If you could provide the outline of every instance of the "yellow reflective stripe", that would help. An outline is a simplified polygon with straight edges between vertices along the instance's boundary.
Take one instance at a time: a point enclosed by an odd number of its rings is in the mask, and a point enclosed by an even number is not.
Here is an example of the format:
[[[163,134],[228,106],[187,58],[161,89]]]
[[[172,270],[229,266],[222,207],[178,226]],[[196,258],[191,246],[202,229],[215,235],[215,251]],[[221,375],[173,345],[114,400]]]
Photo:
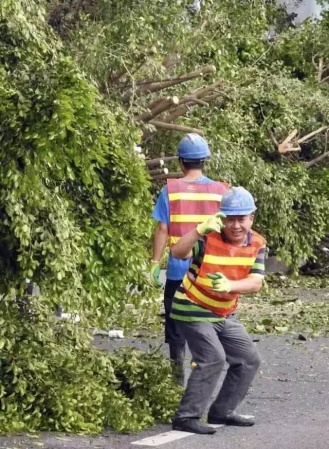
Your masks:
[[[203,278],[199,276],[198,276],[195,282],[200,285],[206,286],[208,287],[212,287],[212,280],[210,279]]]
[[[203,278],[199,276],[198,276],[195,282],[197,284],[209,287],[212,287],[212,280],[210,279]],[[264,275],[256,273],[253,273],[247,276],[248,277],[256,277],[261,279],[264,278]]]
[[[189,215],[183,214],[185,215],[172,215],[170,216],[170,220],[171,222],[190,223],[200,223],[206,220],[213,215]]]
[[[209,201],[213,201],[220,202],[222,198],[222,195],[214,193],[199,193],[185,192],[179,193],[171,193],[167,196],[169,196],[169,201],[182,200],[189,200],[193,201],[196,200]]]
[[[232,301],[223,302],[219,300],[214,300],[201,293],[196,287],[192,285],[192,284],[187,277],[186,275],[183,280],[183,284],[184,288],[193,294],[194,296],[205,304],[207,304],[213,307],[224,309],[229,309],[236,304],[236,299],[230,300]]]
[[[170,236],[170,242],[173,244],[177,243],[180,239],[182,237],[178,236]]]
[[[172,244],[176,244],[181,238],[181,236],[170,236],[169,239],[170,239],[170,243]]]
[[[217,265],[236,266],[253,266],[255,259],[255,257],[231,257],[215,256],[211,255],[207,254],[209,255],[205,255],[203,261],[206,263]]]

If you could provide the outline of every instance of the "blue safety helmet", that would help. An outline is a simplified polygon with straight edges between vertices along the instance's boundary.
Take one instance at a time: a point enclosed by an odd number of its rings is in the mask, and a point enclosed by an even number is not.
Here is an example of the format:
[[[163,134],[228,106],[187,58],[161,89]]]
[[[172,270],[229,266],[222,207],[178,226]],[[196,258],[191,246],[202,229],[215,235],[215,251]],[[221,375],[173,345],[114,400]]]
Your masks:
[[[255,204],[254,199],[250,192],[242,187],[232,187],[224,194],[221,201],[220,212],[224,213],[226,216],[239,215],[247,215],[253,213],[257,209]]]
[[[184,160],[203,160],[210,157],[210,152],[209,147],[205,139],[204,139],[199,135],[195,133],[189,133],[180,140],[178,147],[178,157]]]

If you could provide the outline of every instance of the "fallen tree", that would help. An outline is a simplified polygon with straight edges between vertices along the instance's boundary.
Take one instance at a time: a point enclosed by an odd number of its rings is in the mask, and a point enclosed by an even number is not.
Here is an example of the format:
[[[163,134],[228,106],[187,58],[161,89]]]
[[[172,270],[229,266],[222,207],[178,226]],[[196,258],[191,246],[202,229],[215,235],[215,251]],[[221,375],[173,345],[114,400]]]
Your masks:
[[[60,43],[46,22],[40,2],[4,2],[0,6],[0,322],[0,432],[51,430],[96,433],[108,425],[120,430],[138,430],[153,424],[155,420],[169,420],[179,397],[170,377],[170,368],[162,354],[156,350],[145,352],[124,349],[112,355],[92,348],[92,328],[107,328],[123,318],[129,297],[130,308],[124,324],[128,328],[143,300],[146,315],[154,313],[151,292],[144,275],[146,259],[145,241],[150,232],[150,205],[149,182],[144,162],[135,155],[134,146],[141,134],[120,105],[106,104],[93,86],[70,58],[63,53]],[[53,315],[57,304],[82,318],[78,326],[73,320],[59,320]],[[33,296],[26,289],[26,278],[30,278],[40,287],[41,295]],[[128,382],[133,393],[124,388]],[[144,314],[139,309],[137,321]]]
[[[306,22],[299,27],[292,27],[290,18],[283,8],[277,9],[275,2],[243,2],[237,1],[205,2],[200,13],[187,12],[176,2],[129,2],[119,6],[115,1],[106,2],[106,8],[101,0],[94,2],[85,1],[80,5],[68,0],[62,4],[70,7],[70,14],[65,13],[64,7],[55,9],[50,1],[49,10],[51,23],[75,59],[96,81],[105,97],[119,102],[143,130],[141,146],[146,158],[155,159],[162,153],[168,156],[175,156],[177,142],[184,132],[196,132],[206,137],[212,148],[213,158],[208,170],[213,177],[246,186],[256,195],[260,212],[257,223],[272,249],[289,264],[296,266],[298,260],[308,258],[327,229],[328,215],[327,153],[326,149],[329,109],[327,85],[327,62],[329,57],[327,15],[317,22]],[[164,173],[158,175],[152,190],[155,194],[166,179]],[[169,173],[177,173],[178,165],[171,161],[167,166]],[[221,166],[217,165],[219,152],[222,160]],[[299,232],[306,227],[308,232]]]

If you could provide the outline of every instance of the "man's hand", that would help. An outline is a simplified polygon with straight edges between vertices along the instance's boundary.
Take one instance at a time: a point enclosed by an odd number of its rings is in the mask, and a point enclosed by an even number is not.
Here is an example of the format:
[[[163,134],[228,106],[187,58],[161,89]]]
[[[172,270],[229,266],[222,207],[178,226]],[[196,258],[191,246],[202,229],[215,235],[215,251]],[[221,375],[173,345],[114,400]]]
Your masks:
[[[151,261],[150,274],[150,282],[153,287],[159,288],[163,287],[163,283],[159,280],[160,270],[160,263],[157,261]]]
[[[228,293],[231,291],[232,287],[231,282],[222,273],[218,272],[214,274],[207,273],[207,275],[212,281],[212,290],[219,293]]]
[[[215,215],[210,217],[204,222],[199,224],[196,228],[197,232],[202,236],[203,236],[212,232],[215,232],[220,233],[222,228],[225,226],[222,222],[222,218],[226,218],[226,215],[220,212]]]

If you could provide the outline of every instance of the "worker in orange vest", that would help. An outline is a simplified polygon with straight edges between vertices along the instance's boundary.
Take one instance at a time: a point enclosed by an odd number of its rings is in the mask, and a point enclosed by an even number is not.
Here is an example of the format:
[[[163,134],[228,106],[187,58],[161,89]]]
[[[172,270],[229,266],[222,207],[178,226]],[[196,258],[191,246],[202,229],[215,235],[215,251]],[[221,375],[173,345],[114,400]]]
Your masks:
[[[216,182],[203,175],[204,162],[210,157],[210,151],[207,142],[199,134],[189,133],[178,144],[178,155],[180,164],[184,177],[180,179],[168,179],[167,184],[162,190],[159,196],[152,215],[158,222],[154,235],[153,255],[150,272],[150,279],[153,286],[162,288],[162,283],[159,279],[160,269],[160,261],[167,244],[168,236],[171,244],[176,243],[180,237],[188,232],[200,223],[218,211],[221,199],[228,187],[226,183]],[[170,318],[172,300],[176,290],[180,285],[189,265],[189,260],[179,260],[170,254],[167,268],[164,295],[165,319],[165,342],[169,344],[170,358],[173,368],[173,374],[179,384],[184,385],[184,369],[183,365],[185,352],[185,338],[176,327],[176,321]]]
[[[260,357],[256,348],[245,328],[235,317],[239,294],[248,294],[257,292],[261,288],[264,274],[265,241],[263,237],[251,229],[256,208],[252,195],[242,187],[233,187],[223,195],[220,212],[207,220],[182,237],[171,249],[172,255],[176,258],[184,260],[192,257],[192,261],[181,285],[175,293],[170,317],[176,322],[176,327],[186,340],[192,355],[194,367],[188,381],[186,389],[173,421],[173,429],[201,434],[213,434],[216,429],[199,421],[202,416],[216,387],[226,361],[229,366],[219,393],[208,411],[208,423],[241,426],[250,426],[254,424],[253,416],[234,414],[235,409],[245,396],[260,364]]]

